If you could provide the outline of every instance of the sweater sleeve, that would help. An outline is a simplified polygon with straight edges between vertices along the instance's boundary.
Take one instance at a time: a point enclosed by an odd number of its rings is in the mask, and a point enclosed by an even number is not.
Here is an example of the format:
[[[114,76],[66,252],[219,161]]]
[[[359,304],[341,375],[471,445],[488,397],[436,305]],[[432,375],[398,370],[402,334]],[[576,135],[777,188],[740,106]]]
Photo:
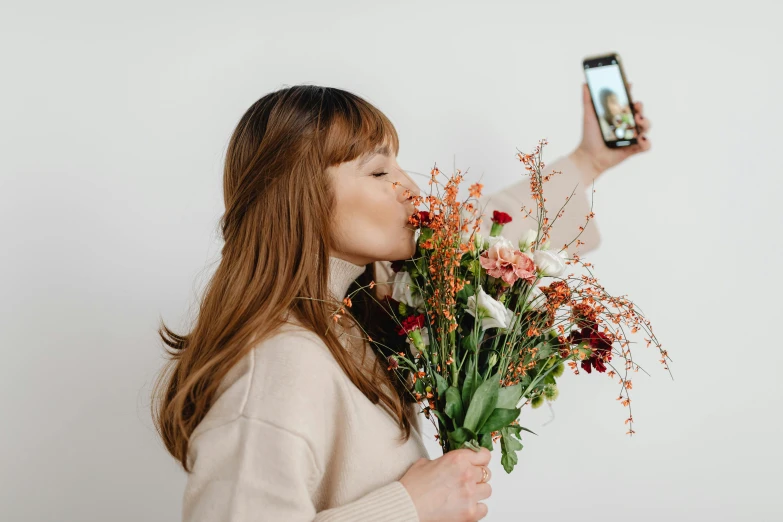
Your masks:
[[[587,216],[591,211],[592,184],[586,175],[566,156],[546,165],[544,172],[561,171],[544,184],[543,190],[550,223],[555,219],[564,203],[563,214],[553,225],[550,231],[551,248],[559,250],[563,245],[571,242],[579,233],[579,227],[585,227],[578,239],[585,243],[577,249],[574,242],[569,248],[569,252],[578,251],[581,256],[600,245],[600,235],[594,218],[585,226]],[[491,215],[494,210],[505,212],[512,216],[512,222],[504,226],[502,235],[514,243],[527,230],[537,228],[537,224],[532,217],[527,217],[520,211],[523,205],[535,215],[536,205],[530,192],[529,178],[526,177],[495,192],[482,196],[478,201],[479,210],[483,210],[484,216],[480,229],[482,235],[488,236],[491,225]],[[565,199],[571,197],[567,204]]]
[[[300,522],[359,521],[418,522],[418,514],[412,499],[401,482],[395,481],[379,487],[352,501],[326,510],[318,511],[315,502],[325,475],[325,468],[332,457],[334,440],[341,436],[340,427],[334,420],[344,417],[341,408],[349,401],[341,395],[342,383],[337,363],[325,355],[326,348],[309,334],[305,336],[289,334],[272,339],[252,351],[245,366],[237,366],[236,374],[228,379],[224,390],[213,404],[211,414],[205,418],[191,437],[188,451],[190,468],[183,498],[183,522],[250,522],[273,521]]]
[[[419,518],[413,501],[401,482],[395,481],[377,489],[354,501],[334,508],[317,512],[311,498],[321,474],[306,441],[299,436],[270,423],[242,416],[235,420],[204,432],[192,442],[191,450],[196,457],[194,467],[188,478],[183,505],[183,522],[257,522],[266,521],[307,522],[360,521],[418,522]]]

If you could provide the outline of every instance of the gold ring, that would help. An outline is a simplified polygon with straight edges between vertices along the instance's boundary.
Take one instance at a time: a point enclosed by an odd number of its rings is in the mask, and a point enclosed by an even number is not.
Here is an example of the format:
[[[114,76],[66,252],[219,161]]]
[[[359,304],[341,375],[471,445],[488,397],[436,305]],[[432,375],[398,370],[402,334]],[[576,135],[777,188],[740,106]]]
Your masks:
[[[483,475],[481,480],[480,483],[486,483],[489,477],[489,471],[487,467],[486,466],[482,466],[482,471]]]

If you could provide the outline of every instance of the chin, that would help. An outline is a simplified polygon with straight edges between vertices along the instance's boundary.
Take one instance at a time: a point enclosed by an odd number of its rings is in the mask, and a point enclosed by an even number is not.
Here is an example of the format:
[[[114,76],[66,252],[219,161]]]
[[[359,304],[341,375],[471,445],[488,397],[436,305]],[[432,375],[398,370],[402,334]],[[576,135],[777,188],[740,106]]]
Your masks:
[[[406,254],[404,259],[408,259],[414,256],[414,255],[416,251],[416,244],[417,244],[415,239],[411,239],[408,244],[407,247]]]

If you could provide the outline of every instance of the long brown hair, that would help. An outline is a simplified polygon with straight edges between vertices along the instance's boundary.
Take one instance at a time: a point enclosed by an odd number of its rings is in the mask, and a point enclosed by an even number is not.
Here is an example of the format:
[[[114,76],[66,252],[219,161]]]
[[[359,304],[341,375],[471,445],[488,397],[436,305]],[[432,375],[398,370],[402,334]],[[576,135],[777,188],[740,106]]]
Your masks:
[[[225,212],[220,222],[224,243],[219,264],[205,290],[191,333],[177,335],[162,322],[159,331],[170,358],[154,385],[152,413],[156,427],[168,450],[188,472],[187,457],[190,435],[209,410],[221,380],[238,361],[285,322],[283,311],[291,311],[303,326],[320,336],[348,377],[375,404],[382,402],[402,430],[401,441],[410,437],[414,411],[401,379],[392,378],[377,351],[372,373],[362,369],[352,354],[340,346],[331,315],[341,305],[330,298],[328,287],[329,258],[332,247],[332,220],[334,196],[326,168],[354,159],[387,143],[396,154],[399,148],[397,133],[387,117],[367,101],[341,89],[297,84],[263,96],[245,112],[233,133],[227,149],[223,178]],[[369,336],[390,328],[378,302],[365,296],[356,298],[347,316],[360,324]],[[373,278],[371,263],[348,291]]]

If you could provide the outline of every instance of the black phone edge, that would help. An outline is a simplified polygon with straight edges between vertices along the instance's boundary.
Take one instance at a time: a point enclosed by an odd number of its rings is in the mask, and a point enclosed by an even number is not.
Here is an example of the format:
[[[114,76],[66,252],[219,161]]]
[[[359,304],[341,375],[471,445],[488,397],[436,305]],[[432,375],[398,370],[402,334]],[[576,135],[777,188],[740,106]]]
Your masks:
[[[603,55],[583,58],[583,73],[586,66],[593,67],[597,66],[601,62],[613,59],[617,62],[623,83],[629,103],[629,107],[635,120],[636,115],[632,98],[627,86],[627,81],[621,59],[617,53],[610,53]],[[623,148],[637,144],[638,138],[631,138],[627,140],[618,140],[607,142],[601,132],[602,140],[607,147],[615,149],[619,148]],[[596,118],[599,117],[592,94],[590,91],[590,98]],[[629,141],[627,145],[618,146],[617,141]],[[585,83],[589,86],[585,77]]]

